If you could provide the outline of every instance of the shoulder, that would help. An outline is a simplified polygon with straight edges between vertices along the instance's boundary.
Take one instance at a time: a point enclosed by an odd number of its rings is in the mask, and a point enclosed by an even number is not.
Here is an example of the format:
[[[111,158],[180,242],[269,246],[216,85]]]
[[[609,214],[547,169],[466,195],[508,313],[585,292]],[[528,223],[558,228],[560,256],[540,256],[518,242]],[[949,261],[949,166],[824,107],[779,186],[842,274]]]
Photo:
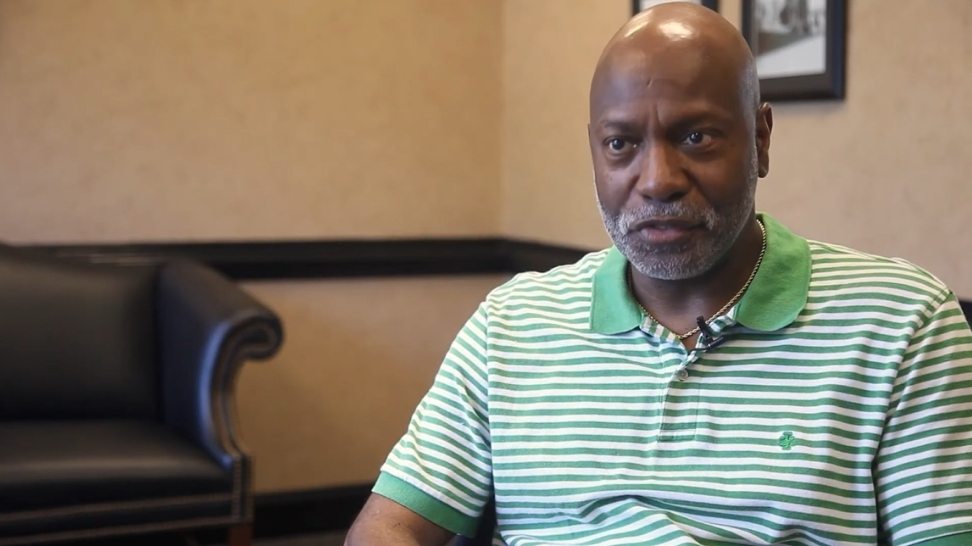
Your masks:
[[[927,271],[904,259],[879,256],[859,251],[844,246],[808,240],[811,258],[810,298],[819,297],[834,299],[882,301],[906,306],[910,304],[927,309],[935,308],[948,298],[950,292],[943,282]]]
[[[589,300],[594,275],[605,259],[608,253],[607,249],[586,254],[575,263],[559,266],[544,272],[525,272],[517,274],[510,280],[493,290],[486,298],[485,307],[488,312],[496,312],[508,307],[526,304],[555,304],[570,300]]]

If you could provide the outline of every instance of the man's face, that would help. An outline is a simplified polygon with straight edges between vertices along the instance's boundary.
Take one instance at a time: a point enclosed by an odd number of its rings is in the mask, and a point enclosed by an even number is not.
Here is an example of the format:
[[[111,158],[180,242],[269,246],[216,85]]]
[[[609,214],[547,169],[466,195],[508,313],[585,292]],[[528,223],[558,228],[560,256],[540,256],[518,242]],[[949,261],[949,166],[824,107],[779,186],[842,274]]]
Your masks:
[[[639,272],[654,279],[675,280],[694,278],[711,270],[730,250],[754,213],[755,185],[767,152],[757,148],[755,114],[739,83],[739,76],[713,62],[701,51],[675,46],[648,54],[637,48],[621,48],[592,85],[590,139],[598,200],[606,229],[618,248]]]

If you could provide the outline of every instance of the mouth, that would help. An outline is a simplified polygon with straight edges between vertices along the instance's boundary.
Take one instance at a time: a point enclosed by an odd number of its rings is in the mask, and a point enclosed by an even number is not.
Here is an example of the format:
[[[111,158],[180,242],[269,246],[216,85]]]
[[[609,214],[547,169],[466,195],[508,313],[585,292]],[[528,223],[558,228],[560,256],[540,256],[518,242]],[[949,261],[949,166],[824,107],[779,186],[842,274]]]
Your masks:
[[[635,223],[629,231],[645,239],[650,245],[666,245],[682,243],[704,228],[704,224],[696,220],[674,217],[654,217]]]

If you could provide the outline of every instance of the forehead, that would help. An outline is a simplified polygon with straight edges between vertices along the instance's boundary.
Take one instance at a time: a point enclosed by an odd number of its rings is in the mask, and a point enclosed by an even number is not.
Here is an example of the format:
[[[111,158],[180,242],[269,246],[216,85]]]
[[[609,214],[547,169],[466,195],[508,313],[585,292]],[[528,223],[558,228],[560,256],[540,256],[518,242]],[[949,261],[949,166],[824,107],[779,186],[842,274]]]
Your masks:
[[[592,123],[598,122],[606,113],[635,110],[640,108],[665,109],[679,108],[689,110],[698,115],[710,114],[735,117],[743,115],[742,80],[740,72],[707,48],[685,43],[665,43],[651,47],[622,43],[605,54],[592,83],[590,102]]]

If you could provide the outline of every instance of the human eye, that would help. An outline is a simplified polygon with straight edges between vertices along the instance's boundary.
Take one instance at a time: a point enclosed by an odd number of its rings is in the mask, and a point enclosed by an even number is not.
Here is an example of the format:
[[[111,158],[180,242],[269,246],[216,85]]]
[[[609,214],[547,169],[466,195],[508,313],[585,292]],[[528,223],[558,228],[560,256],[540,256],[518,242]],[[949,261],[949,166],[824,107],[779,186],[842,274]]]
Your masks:
[[[694,147],[702,147],[707,145],[712,142],[713,137],[705,132],[696,130],[690,132],[684,137],[683,142],[684,143]]]
[[[604,144],[612,154],[622,154],[636,147],[635,143],[629,139],[624,137],[610,137],[604,140]]]

